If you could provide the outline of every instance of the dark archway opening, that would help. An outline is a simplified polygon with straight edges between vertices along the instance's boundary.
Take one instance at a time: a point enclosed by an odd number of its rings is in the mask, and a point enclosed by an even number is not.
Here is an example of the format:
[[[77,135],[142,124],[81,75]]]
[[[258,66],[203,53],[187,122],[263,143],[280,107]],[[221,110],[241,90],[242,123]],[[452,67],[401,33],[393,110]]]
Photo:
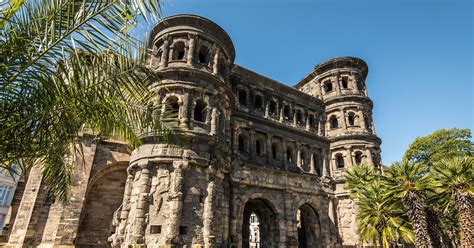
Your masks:
[[[277,247],[278,233],[278,224],[276,220],[276,216],[272,208],[268,205],[266,201],[262,199],[251,199],[245,204],[244,211],[242,229],[242,247],[245,248],[264,248]],[[253,225],[252,222],[252,216],[257,216],[258,224],[258,242],[254,242],[257,240],[252,240],[251,238],[255,237],[255,233],[251,233],[251,230],[254,231],[255,223]],[[253,221],[256,221],[254,217]],[[251,229],[251,225],[253,226]]]
[[[308,204],[303,204],[297,211],[296,219],[297,217],[298,238],[299,248],[307,248],[322,247],[321,230],[319,221],[319,217],[315,210]]]

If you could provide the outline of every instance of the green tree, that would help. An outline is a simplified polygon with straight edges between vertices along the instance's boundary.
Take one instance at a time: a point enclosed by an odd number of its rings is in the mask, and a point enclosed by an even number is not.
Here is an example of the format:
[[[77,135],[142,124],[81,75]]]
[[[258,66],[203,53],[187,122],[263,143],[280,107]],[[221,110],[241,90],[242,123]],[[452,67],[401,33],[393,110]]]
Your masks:
[[[86,131],[98,137],[108,137],[115,136],[128,142],[133,149],[141,143],[141,136],[150,132],[168,142],[176,142],[175,128],[156,117],[157,106],[152,103],[153,95],[147,86],[158,81],[153,76],[153,72],[143,66],[146,56],[145,44],[131,35],[138,23],[150,23],[158,19],[160,1],[130,0],[88,1],[80,0],[12,0],[1,3],[0,82],[0,165],[8,169],[15,163],[23,166],[22,171],[27,173],[32,164],[42,166],[45,179],[60,198],[65,199],[71,175],[71,165],[65,162],[65,157],[81,155],[80,149],[72,149],[80,140],[82,134]]]
[[[400,199],[404,207],[409,213],[415,235],[415,246],[423,248],[433,247],[434,243],[430,233],[429,227],[428,206],[426,202],[426,193],[430,185],[430,180],[428,174],[428,168],[422,164],[405,161],[402,163],[393,163],[388,171],[386,171],[386,177],[388,185],[388,197],[394,200]]]
[[[460,226],[460,239],[461,247],[472,247],[474,244],[474,163],[474,157],[470,156],[466,156],[464,157],[458,157],[450,159],[445,159],[435,163],[432,168],[433,179],[436,186],[436,198],[445,211],[449,211],[450,207],[453,206],[457,209],[458,222]]]
[[[452,158],[458,156],[462,156],[469,155],[474,153],[474,148],[470,141],[471,137],[471,131],[468,129],[463,129],[454,128],[450,129],[440,129],[427,136],[421,137],[417,137],[404,154],[404,160],[411,160],[411,161],[424,163],[430,165],[435,162],[448,158]]]
[[[408,243],[414,243],[414,235],[411,229],[411,224],[406,213],[401,205],[400,201],[396,201],[389,197],[387,193],[387,187],[379,171],[372,166],[363,164],[349,168],[345,174],[345,188],[349,190],[352,198],[357,205],[357,213],[356,217],[358,224],[358,232],[363,242],[372,242],[374,246],[379,245],[386,247],[396,243],[400,239]]]

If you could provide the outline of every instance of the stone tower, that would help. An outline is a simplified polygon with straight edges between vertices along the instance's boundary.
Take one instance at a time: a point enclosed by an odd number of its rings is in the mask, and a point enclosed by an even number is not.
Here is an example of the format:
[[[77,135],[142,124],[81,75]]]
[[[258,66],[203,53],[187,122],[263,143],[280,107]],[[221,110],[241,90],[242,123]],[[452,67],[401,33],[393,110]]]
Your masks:
[[[123,246],[150,243],[173,245],[223,243],[224,222],[215,217],[225,215],[228,208],[223,180],[230,164],[230,149],[227,145],[230,141],[230,109],[232,98],[228,82],[229,68],[233,63],[235,54],[233,44],[224,30],[206,19],[194,16],[181,15],[167,18],[156,25],[150,35],[149,48],[153,51],[147,63],[155,70],[161,82],[151,89],[156,93],[156,102],[163,105],[162,114],[176,114],[179,125],[189,140],[184,146],[173,147],[151,139],[132,153],[122,206],[118,213],[117,228],[111,243]]]
[[[380,153],[381,140],[376,136],[372,116],[373,103],[368,96],[365,82],[368,71],[368,66],[363,60],[353,57],[339,57],[321,63],[315,67],[313,71],[295,86],[302,91],[323,100],[325,104],[326,127],[326,137],[331,140],[330,155],[332,178],[335,183],[335,191],[338,200],[337,207],[340,213],[339,217],[341,233],[345,236],[344,239],[353,242],[357,242],[356,228],[354,228],[355,214],[353,203],[349,198],[344,188],[344,169],[362,163],[373,165],[378,168],[381,164]]]

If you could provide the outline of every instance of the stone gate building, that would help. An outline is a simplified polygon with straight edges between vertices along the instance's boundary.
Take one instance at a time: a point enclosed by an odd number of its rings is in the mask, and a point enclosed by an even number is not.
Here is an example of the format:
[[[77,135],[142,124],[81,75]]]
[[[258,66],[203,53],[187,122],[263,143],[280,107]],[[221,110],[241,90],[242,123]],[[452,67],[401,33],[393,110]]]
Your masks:
[[[122,142],[111,140],[97,140],[84,136],[85,157],[75,165],[71,192],[66,204],[54,201],[41,178],[39,170],[34,168],[18,196],[12,211],[14,221],[10,226],[7,247],[35,246],[46,247],[247,247],[265,247],[332,247],[358,244],[354,206],[343,188],[343,172],[345,168],[361,163],[380,165],[380,139],[376,136],[372,119],[372,101],[368,98],[365,81],[369,69],[363,60],[352,57],[341,57],[322,62],[292,88],[233,63],[235,55],[233,44],[227,33],[212,21],[194,15],[178,15],[164,19],[155,26],[149,38],[150,54],[147,65],[154,69],[162,80],[152,86],[157,102],[164,104],[163,111],[177,113],[179,125],[191,140],[180,147],[172,147],[152,139],[145,139],[142,146],[132,151]],[[257,219],[252,221],[252,230],[258,230],[258,234],[250,234],[250,216]]]

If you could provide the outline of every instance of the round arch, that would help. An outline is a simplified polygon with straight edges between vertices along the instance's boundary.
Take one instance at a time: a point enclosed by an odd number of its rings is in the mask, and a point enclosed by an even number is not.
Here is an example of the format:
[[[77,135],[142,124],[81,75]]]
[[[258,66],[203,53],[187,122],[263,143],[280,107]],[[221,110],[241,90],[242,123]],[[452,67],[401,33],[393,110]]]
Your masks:
[[[275,208],[268,200],[261,198],[251,198],[246,201],[243,208],[242,235],[242,248],[271,247],[277,247],[279,242],[279,230],[278,215]],[[256,226],[259,233],[255,234],[250,232],[255,230],[255,220],[252,219],[256,216],[258,222]],[[251,237],[257,235],[258,235],[257,239],[251,239]]]
[[[77,234],[76,245],[82,247],[111,247],[107,240],[110,235],[114,233],[115,228],[112,224],[114,212],[121,206],[127,175],[128,162],[118,162],[120,163],[109,164],[97,172],[89,181],[87,192],[82,211],[81,218]]]
[[[298,247],[302,248],[323,247],[323,241],[321,225],[319,214],[317,212],[310,204],[304,202],[296,211],[296,215],[298,238]]]

